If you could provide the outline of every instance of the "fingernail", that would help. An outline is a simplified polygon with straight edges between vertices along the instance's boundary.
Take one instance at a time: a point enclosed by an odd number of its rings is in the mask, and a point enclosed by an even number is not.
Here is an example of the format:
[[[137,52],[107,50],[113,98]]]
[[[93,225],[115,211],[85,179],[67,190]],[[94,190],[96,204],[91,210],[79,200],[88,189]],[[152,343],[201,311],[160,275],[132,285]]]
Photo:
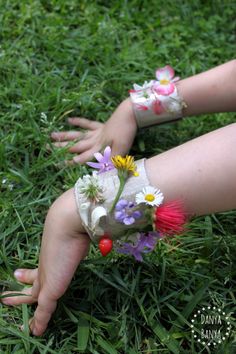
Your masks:
[[[80,157],[76,156],[77,157],[73,157],[73,161],[76,163],[80,163]]]
[[[23,274],[24,273],[20,270],[18,269],[14,271],[14,277],[17,278],[21,278]]]
[[[29,319],[29,327],[30,331],[34,336],[35,334],[35,328],[33,322],[33,317]]]
[[[10,305],[9,300],[5,298],[2,298],[1,301],[4,305]]]
[[[36,328],[34,326],[33,329],[31,331],[34,336],[38,336],[38,332]]]
[[[69,119],[68,117],[68,122],[69,122],[73,123],[74,119],[75,118],[71,117]]]

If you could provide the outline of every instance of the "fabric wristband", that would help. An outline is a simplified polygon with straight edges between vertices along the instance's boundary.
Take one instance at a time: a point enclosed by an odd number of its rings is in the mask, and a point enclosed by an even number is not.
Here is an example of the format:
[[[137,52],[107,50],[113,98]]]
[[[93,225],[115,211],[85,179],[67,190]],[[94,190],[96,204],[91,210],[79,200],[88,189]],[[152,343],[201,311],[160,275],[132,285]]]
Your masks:
[[[96,182],[102,192],[102,200],[98,203],[92,203],[84,200],[84,195],[80,193],[81,179],[78,180],[75,185],[75,194],[78,210],[84,226],[92,241],[98,242],[103,234],[109,234],[113,240],[120,239],[124,233],[124,229],[133,228],[133,225],[127,225],[117,222],[114,216],[114,213],[109,213],[116,196],[120,183],[117,171],[118,170],[114,169],[92,177]],[[138,177],[130,176],[125,185],[121,195],[120,199],[132,204],[135,200],[136,194],[149,185],[149,183],[145,169],[145,159],[136,162]],[[135,223],[135,229],[138,231],[140,223],[144,222],[139,218]],[[130,210],[131,215],[131,207]]]
[[[123,157],[119,155],[111,157],[111,148],[107,146],[104,152],[104,156],[100,153],[94,154],[99,163],[90,162],[88,165],[100,170],[92,175],[86,175],[78,179],[74,188],[76,204],[83,224],[92,241],[99,244],[100,251],[104,255],[110,252],[113,247],[120,253],[133,254],[137,260],[142,260],[142,253],[146,253],[153,250],[158,240],[164,236],[183,232],[186,220],[186,216],[183,210],[181,202],[175,201],[163,203],[164,197],[160,190],[155,187],[150,185],[145,168],[145,159],[140,160],[135,163],[132,156],[127,156]],[[109,252],[107,252],[107,244]]]
[[[141,128],[150,126],[179,119],[182,117],[182,110],[187,106],[179,94],[175,82],[179,80],[179,77],[174,77],[175,74],[173,68],[167,65],[163,68],[157,69],[156,74],[157,80],[153,80],[149,82],[145,82],[142,86],[134,84],[134,89],[130,90],[130,95],[138,127]]]

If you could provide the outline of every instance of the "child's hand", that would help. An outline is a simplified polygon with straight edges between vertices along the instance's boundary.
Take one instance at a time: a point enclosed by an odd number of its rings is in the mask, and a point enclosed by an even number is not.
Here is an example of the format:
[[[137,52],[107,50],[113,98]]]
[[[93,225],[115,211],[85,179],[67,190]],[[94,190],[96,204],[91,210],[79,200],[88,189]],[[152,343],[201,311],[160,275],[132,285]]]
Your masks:
[[[131,147],[136,134],[137,126],[132,107],[131,101],[127,99],[120,104],[120,105],[105,124],[83,118],[70,118],[69,121],[70,124],[86,130],[86,132],[73,131],[65,132],[53,132],[50,137],[55,141],[54,146],[57,147],[64,147],[73,141],[77,141],[73,146],[68,149],[68,151],[75,154],[73,160],[66,162],[71,164],[76,163],[84,163],[92,159],[94,153],[103,150],[108,144],[112,149],[112,154],[126,154]]]
[[[76,210],[76,206],[72,188],[56,200],[50,209],[46,218],[40,255],[39,269],[29,270],[31,269],[20,269],[15,272],[15,276],[21,283],[32,284],[32,287],[22,291],[22,294],[26,294],[30,296],[17,296],[3,298],[2,302],[7,305],[18,305],[24,303],[31,304],[37,301],[38,305],[33,317],[30,322],[30,329],[34,335],[39,336],[43,334],[47,327],[49,321],[56,308],[58,299],[64,294],[70,283],[76,269],[81,260],[86,257],[88,252],[90,243],[88,235],[84,233],[79,216]],[[6,292],[5,294],[12,292]]]

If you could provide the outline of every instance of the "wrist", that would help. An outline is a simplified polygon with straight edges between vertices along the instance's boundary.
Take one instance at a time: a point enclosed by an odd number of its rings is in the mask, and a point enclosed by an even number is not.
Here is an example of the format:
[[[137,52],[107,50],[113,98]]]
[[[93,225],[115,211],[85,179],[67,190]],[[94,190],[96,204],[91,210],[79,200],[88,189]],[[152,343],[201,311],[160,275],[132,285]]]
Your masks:
[[[132,131],[132,134],[134,137],[137,131],[137,124],[134,112],[132,103],[130,98],[128,98],[123,101],[120,104],[110,118],[106,123],[106,126],[108,130],[109,131],[113,133],[111,134],[117,136],[117,133],[120,131],[121,127],[125,127],[126,131]]]
[[[51,219],[56,223],[60,223],[62,229],[66,230],[66,234],[76,235],[79,233],[84,233],[86,232],[82,224],[80,217],[78,213],[74,195],[74,189],[72,188],[64,193],[54,202],[49,211]]]
[[[133,105],[130,97],[124,100],[121,105],[122,105],[125,113],[126,121],[127,121],[135,128],[136,132],[138,128],[136,119],[135,114],[133,107]]]

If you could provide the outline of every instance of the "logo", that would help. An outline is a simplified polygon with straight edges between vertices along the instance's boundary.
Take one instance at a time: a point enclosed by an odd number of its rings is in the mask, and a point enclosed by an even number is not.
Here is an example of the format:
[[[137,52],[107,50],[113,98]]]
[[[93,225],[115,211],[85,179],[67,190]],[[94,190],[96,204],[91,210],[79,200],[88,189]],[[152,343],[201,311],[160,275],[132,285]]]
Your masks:
[[[230,320],[230,316],[225,312],[221,309],[216,307],[208,306],[209,307],[204,307],[196,312],[191,320],[191,330],[194,340],[195,340],[205,346],[215,346],[225,341],[230,335],[231,327]]]

